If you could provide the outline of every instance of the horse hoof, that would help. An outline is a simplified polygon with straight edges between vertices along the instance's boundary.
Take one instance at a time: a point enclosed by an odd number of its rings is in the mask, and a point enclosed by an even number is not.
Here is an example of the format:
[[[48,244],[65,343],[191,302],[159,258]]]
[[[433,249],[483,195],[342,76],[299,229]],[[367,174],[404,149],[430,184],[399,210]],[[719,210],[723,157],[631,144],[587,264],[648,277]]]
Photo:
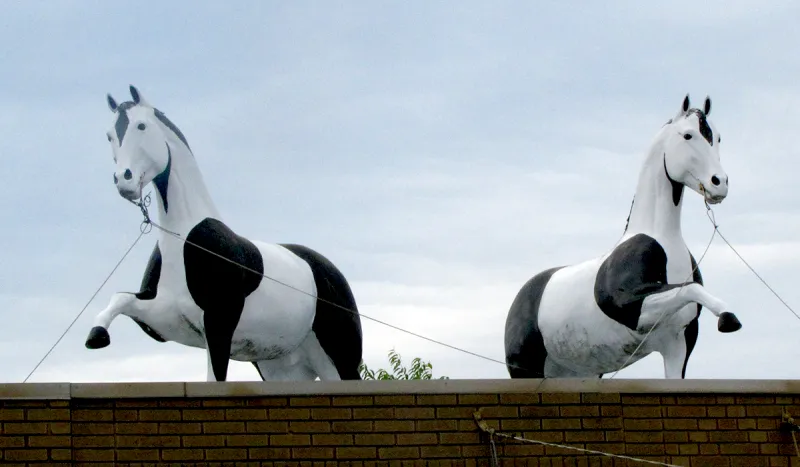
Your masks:
[[[99,326],[94,326],[91,330],[85,344],[86,348],[91,349],[98,349],[106,347],[110,344],[110,336],[107,330],[103,327]]]
[[[720,314],[718,321],[718,331],[724,333],[728,333],[738,331],[742,326],[741,322],[737,318],[733,313],[728,312],[724,312]]]

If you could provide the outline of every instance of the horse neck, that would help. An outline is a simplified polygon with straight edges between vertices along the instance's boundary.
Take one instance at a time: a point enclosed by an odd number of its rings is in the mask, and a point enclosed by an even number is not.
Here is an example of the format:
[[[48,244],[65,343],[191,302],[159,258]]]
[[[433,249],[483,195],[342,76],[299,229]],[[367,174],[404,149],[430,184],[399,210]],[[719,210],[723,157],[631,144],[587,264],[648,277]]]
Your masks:
[[[188,147],[177,138],[169,138],[168,143],[171,153],[171,164],[168,178],[166,194],[167,202],[165,203],[159,190],[155,189],[158,207],[160,225],[170,231],[184,235],[199,222],[208,217],[220,219],[218,211],[209,193],[195,159]]]
[[[630,214],[628,225],[623,238],[626,239],[638,233],[643,233],[661,238],[673,236],[681,237],[681,214],[683,187],[681,187],[681,196],[676,206],[673,197],[673,185],[667,176],[664,164],[664,150],[663,145],[658,138],[651,148],[640,171],[637,188]]]

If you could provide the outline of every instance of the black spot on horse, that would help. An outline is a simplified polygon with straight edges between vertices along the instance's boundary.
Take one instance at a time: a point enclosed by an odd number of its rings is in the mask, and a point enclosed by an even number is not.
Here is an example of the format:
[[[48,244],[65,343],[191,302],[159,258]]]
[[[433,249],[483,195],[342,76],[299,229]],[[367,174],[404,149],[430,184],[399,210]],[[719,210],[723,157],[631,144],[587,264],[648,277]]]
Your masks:
[[[664,156],[664,171],[666,176],[670,183],[672,190],[672,199],[675,206],[676,206],[680,203],[684,188],[683,184],[677,182],[672,179],[669,174],[667,170],[666,163],[666,153]]]
[[[185,137],[178,127],[172,122],[168,119],[164,113],[157,109],[154,109],[154,113],[157,118],[166,126],[175,133],[178,138],[189,148],[189,145]]]
[[[325,257],[312,249],[297,244],[280,244],[309,264],[315,280],[317,291],[316,311],[312,329],[323,350],[329,356],[342,380],[361,380],[358,368],[362,358],[362,333],[360,319],[353,294],[343,274]]]
[[[512,378],[544,378],[544,367],[547,353],[538,324],[538,313],[542,295],[552,275],[564,266],[552,268],[541,272],[532,278],[521,288],[511,306],[505,325],[505,347],[507,370]]]
[[[132,101],[126,101],[118,105],[117,110],[118,117],[115,123],[115,131],[117,136],[118,144],[121,146],[129,124],[129,119],[127,114],[127,110],[135,105]]]
[[[601,265],[596,276],[594,294],[597,305],[608,317],[633,330],[637,329],[644,299],[652,294],[666,291],[683,286],[681,284],[668,284],[666,270],[667,259],[665,251],[656,240],[646,234],[637,234],[619,245]]]
[[[692,109],[688,112],[697,116],[698,120],[699,132],[708,143],[713,147],[713,134],[711,129],[707,121],[706,114],[698,109]]]
[[[159,174],[153,178],[153,182],[157,189],[162,200],[165,212],[168,212],[169,205],[168,204],[168,184],[171,171],[171,161],[172,163],[171,150],[168,143],[166,144],[168,152],[168,158],[166,168]]]
[[[217,381],[225,381],[230,357],[232,337],[242,313],[246,297],[256,290],[263,278],[263,259],[259,250],[251,241],[235,233],[221,221],[211,218],[205,218],[192,229],[187,236],[184,246],[184,263],[187,287],[194,301],[203,311],[203,323],[213,371]]]

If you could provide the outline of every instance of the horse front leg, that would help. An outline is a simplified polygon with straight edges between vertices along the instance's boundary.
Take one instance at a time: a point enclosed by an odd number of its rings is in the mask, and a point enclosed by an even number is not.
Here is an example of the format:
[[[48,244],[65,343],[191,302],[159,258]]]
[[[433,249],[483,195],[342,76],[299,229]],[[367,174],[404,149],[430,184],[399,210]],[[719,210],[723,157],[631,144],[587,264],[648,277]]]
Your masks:
[[[718,331],[725,333],[733,332],[741,329],[741,324],[734,314],[728,311],[728,306],[721,300],[712,295],[701,285],[697,283],[692,283],[687,285],[675,287],[665,291],[651,294],[643,300],[639,321],[637,327],[637,332],[647,332],[661,319],[662,315],[675,313],[687,305],[694,303],[701,305],[718,317]]]
[[[114,319],[120,315],[125,315],[137,320],[147,313],[152,302],[138,299],[135,294],[131,293],[120,292],[113,295],[107,307],[100,312],[95,318],[93,327],[90,331],[85,344],[88,349],[98,349],[106,347],[110,344],[110,337],[108,329]]]

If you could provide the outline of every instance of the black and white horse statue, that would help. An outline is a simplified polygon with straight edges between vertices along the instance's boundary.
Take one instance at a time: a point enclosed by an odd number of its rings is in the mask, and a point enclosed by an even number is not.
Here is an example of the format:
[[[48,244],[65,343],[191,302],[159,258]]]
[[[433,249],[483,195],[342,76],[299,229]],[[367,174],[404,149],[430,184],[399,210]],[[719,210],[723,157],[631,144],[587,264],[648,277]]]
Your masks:
[[[344,276],[331,262],[317,252],[301,245],[264,243],[239,236],[223,222],[205,185],[197,163],[184,135],[162,112],[147,103],[135,87],[130,86],[132,100],[119,104],[108,94],[107,103],[114,115],[114,124],[107,134],[116,166],[114,182],[120,195],[130,201],[140,200],[144,186],[152,182],[155,188],[160,228],[179,234],[179,238],[161,229],[138,293],[115,293],[106,308],[98,314],[85,345],[94,350],[110,344],[107,328],[118,315],[127,315],[151,337],[159,342],[172,341],[189,346],[208,349],[208,381],[226,381],[229,359],[254,363],[263,380],[360,380],[358,369],[362,356],[362,331],[354,297]]]
[[[720,203],[728,194],[728,177],[721,166],[719,152],[721,137],[708,118],[712,102],[706,97],[703,110],[691,108],[688,94],[678,114],[667,122],[657,134],[644,161],[624,235],[610,253],[578,264],[548,269],[537,274],[521,288],[510,307],[505,328],[505,350],[507,367],[512,378],[575,377],[600,377],[637,361],[654,351],[663,355],[666,378],[684,378],[688,359],[696,343],[700,310],[705,307],[718,317],[718,331],[735,332],[742,326],[724,303],[706,290],[699,270],[682,236],[680,215],[685,186],[703,196],[708,204]]]

